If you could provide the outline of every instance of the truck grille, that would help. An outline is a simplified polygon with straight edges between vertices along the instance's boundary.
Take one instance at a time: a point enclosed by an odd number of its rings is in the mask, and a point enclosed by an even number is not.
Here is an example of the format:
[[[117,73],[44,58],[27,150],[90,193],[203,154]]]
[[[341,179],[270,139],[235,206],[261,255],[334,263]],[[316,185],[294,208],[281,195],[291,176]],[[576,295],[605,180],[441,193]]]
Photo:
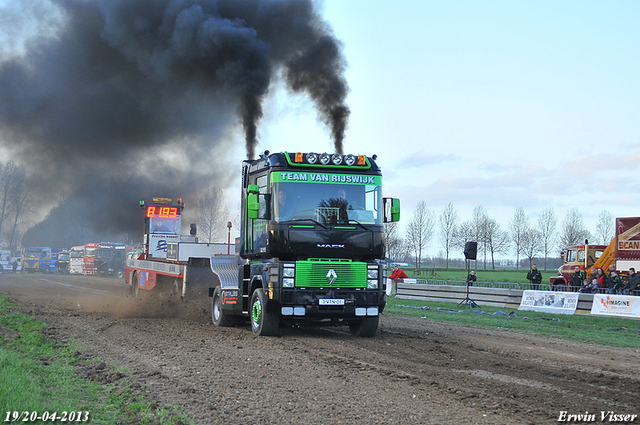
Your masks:
[[[296,263],[295,282],[295,287],[308,287],[355,288],[366,288],[367,282],[367,264],[362,262],[353,262],[349,260],[321,259],[311,259],[304,261],[299,261]],[[332,275],[335,274],[335,281],[331,284],[326,275]],[[334,273],[329,272],[333,270]]]

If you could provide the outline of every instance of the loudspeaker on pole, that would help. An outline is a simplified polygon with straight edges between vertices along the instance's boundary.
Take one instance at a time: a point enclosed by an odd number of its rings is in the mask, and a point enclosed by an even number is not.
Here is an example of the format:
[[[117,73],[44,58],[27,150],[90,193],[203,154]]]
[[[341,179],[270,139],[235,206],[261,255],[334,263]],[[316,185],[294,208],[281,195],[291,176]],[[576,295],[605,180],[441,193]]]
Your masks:
[[[470,241],[465,244],[464,254],[466,259],[471,260],[476,260],[477,252],[477,242],[473,241]]]

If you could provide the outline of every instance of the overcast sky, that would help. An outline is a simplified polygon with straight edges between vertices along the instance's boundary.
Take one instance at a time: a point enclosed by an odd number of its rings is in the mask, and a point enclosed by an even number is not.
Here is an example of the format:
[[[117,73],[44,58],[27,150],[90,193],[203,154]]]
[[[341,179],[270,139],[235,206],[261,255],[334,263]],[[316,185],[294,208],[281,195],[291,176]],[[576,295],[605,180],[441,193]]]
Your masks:
[[[407,225],[419,200],[438,216],[449,201],[454,205],[462,221],[470,219],[475,206],[481,205],[505,230],[517,207],[522,207],[534,226],[541,211],[553,206],[560,227],[567,211],[576,206],[581,211],[586,227],[594,234],[598,215],[604,210],[617,217],[639,215],[640,143],[640,1],[439,1],[325,0],[322,14],[342,44],[348,65],[346,76],[350,91],[346,102],[352,111],[344,143],[344,153],[376,155],[384,173],[384,194],[402,200],[402,226]],[[318,120],[316,109],[306,95],[292,95],[281,86],[271,85],[258,126],[258,151],[333,151],[329,130]],[[228,188],[229,210],[238,210],[240,162],[246,157],[242,127],[237,125],[231,149],[222,152],[238,169],[237,186]],[[5,35],[0,54],[7,57],[22,46],[14,38],[11,43],[0,27],[0,36]],[[0,0],[0,6],[18,11],[25,3]],[[426,255],[436,255],[441,246],[435,238]],[[28,36],[30,29],[23,25],[21,33]],[[56,18],[46,15],[39,20]]]
[[[351,91],[347,100],[352,112],[345,140],[345,153],[377,154],[384,173],[384,194],[402,199],[404,225],[411,217],[415,204],[423,199],[437,215],[451,201],[463,221],[470,219],[475,206],[480,205],[506,229],[517,207],[523,207],[533,226],[542,210],[553,206],[560,226],[568,209],[579,207],[587,228],[594,234],[598,215],[605,209],[615,216],[636,216],[640,213],[638,185],[640,176],[640,1],[414,1],[328,0],[323,14],[344,46],[348,64],[347,77]],[[281,94],[268,104],[260,132],[260,150],[331,150],[331,145],[310,104],[303,98],[289,98]],[[437,242],[428,251],[433,256],[440,248]]]

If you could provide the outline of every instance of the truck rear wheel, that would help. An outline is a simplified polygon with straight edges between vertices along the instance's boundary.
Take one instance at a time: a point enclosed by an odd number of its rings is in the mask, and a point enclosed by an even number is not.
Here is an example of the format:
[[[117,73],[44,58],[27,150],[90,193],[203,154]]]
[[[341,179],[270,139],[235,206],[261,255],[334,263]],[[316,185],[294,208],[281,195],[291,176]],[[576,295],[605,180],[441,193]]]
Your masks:
[[[133,296],[137,295],[135,293],[135,285],[137,285],[137,275],[134,271],[131,276],[131,278],[129,288],[129,296],[133,297]]]
[[[137,273],[134,272],[133,276],[132,283],[133,294],[135,298],[140,298],[141,296],[138,279]]]
[[[215,326],[228,327],[232,327],[240,325],[242,318],[224,311],[222,308],[222,291],[219,286],[215,288],[213,293],[211,310],[212,314],[212,321]]]
[[[349,322],[349,326],[351,333],[355,336],[366,337],[370,337],[374,336],[377,331],[379,322],[379,316],[375,316],[357,320],[353,320]]]
[[[274,336],[277,332],[279,324],[279,317],[275,314],[267,310],[266,297],[263,287],[254,291],[251,298],[251,304],[250,317],[252,329],[255,335],[262,336]]]

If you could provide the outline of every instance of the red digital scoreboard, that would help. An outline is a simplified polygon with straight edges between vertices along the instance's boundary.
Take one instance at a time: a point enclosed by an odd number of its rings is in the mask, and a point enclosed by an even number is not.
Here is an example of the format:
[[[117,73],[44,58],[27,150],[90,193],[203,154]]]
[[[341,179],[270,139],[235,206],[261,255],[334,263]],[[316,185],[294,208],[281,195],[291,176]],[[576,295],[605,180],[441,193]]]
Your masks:
[[[153,205],[147,206],[146,213],[146,218],[152,217],[175,218],[179,216],[179,211],[178,207],[174,206],[158,206]]]

